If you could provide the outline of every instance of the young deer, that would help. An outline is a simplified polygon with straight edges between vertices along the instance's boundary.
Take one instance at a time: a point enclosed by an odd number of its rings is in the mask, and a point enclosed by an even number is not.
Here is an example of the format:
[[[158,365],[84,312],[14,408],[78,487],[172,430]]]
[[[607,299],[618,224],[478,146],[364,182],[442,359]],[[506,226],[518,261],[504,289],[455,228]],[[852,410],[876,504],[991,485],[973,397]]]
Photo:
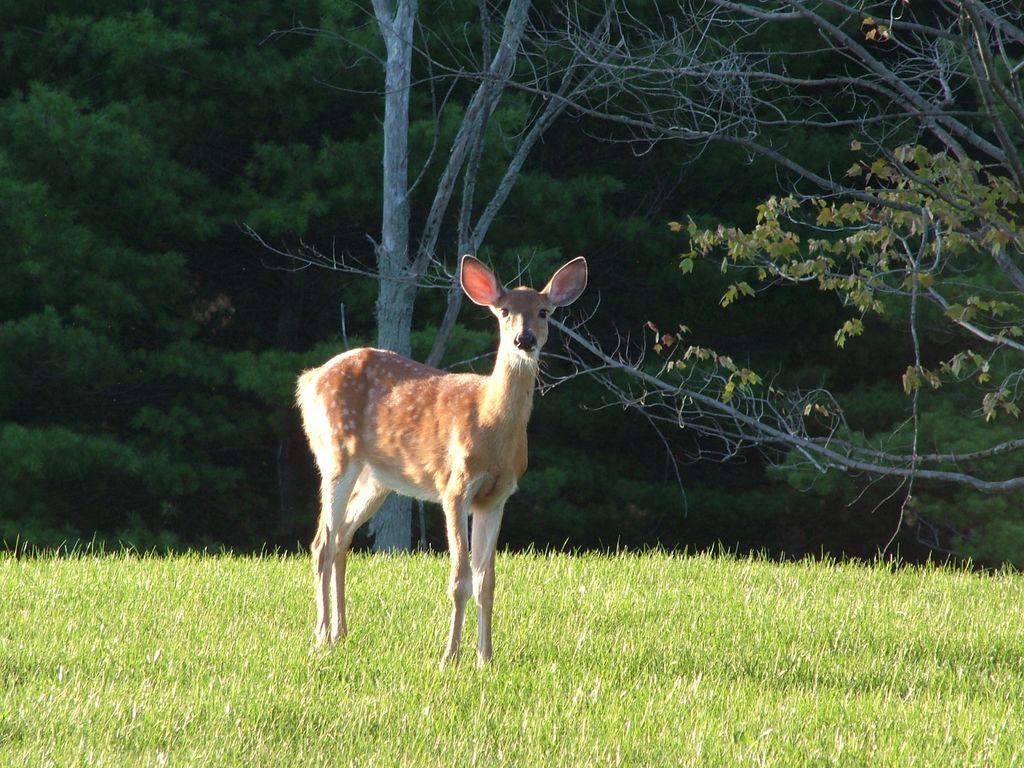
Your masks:
[[[457,658],[466,604],[472,590],[478,610],[478,661],[490,660],[496,541],[504,506],[527,467],[527,431],[541,350],[548,336],[547,314],[576,300],[587,286],[587,264],[581,256],[560,268],[541,292],[523,287],[506,291],[483,263],[468,254],[461,259],[460,285],[473,303],[489,307],[500,323],[500,344],[492,374],[446,373],[387,351],[364,348],[343,353],[298,378],[297,397],[306,434],[322,476],[320,520],[311,548],[316,578],[316,642],[335,641],[345,635],[345,574],[347,554],[356,529],[375,513],[390,491],[443,504],[451,559],[449,590],[453,608],[444,662]],[[469,514],[473,515],[471,547],[467,547]],[[334,587],[334,611],[330,606],[331,581]]]

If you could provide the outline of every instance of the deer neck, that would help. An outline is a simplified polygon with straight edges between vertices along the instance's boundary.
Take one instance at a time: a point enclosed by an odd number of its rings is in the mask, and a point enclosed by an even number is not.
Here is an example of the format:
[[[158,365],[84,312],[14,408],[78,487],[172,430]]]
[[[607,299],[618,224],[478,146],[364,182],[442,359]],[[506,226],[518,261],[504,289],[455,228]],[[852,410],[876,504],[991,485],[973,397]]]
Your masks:
[[[499,350],[493,371],[486,381],[484,391],[483,414],[485,421],[494,424],[504,424],[510,427],[520,427],[525,429],[532,409],[533,395],[539,368],[537,361],[502,346]]]

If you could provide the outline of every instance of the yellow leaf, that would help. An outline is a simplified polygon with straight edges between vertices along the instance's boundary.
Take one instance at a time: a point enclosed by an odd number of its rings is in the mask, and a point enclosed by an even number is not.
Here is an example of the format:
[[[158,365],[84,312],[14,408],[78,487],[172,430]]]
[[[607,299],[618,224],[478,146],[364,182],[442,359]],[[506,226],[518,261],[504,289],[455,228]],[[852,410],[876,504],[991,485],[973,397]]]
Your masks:
[[[860,151],[862,147],[861,143],[855,139],[851,141],[850,148],[853,151]]]
[[[668,223],[669,229],[673,232],[680,232],[683,230],[683,226],[680,222],[676,221],[671,221]]]

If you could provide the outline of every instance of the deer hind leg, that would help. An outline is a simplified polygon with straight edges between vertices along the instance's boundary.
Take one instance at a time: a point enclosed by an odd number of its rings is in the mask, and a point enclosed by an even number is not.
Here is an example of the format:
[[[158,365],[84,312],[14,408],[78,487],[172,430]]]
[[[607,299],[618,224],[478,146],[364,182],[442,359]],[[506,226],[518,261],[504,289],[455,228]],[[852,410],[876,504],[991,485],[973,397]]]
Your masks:
[[[317,644],[323,644],[329,639],[337,639],[339,616],[330,610],[330,597],[332,578],[339,550],[338,533],[345,515],[347,504],[356,480],[358,468],[349,464],[338,476],[324,478],[321,488],[321,514],[316,534],[311,547],[314,570],[317,613],[315,636]]]
[[[447,532],[451,561],[449,588],[449,594],[453,604],[448,642],[442,660],[442,665],[455,661],[458,655],[466,605],[472,589],[468,547],[468,505],[461,499],[446,499],[443,503],[447,526]]]
[[[342,521],[337,531],[337,551],[333,567],[334,583],[334,622],[331,639],[336,640],[347,636],[346,605],[345,587],[347,558],[354,535],[358,528],[378,510],[391,490],[378,482],[369,468],[364,467],[357,480],[348,500]]]
[[[474,599],[477,607],[478,631],[477,657],[479,665],[486,664],[490,660],[492,653],[491,629],[495,581],[495,559],[497,539],[503,513],[503,504],[487,510],[474,511],[473,517],[471,551],[472,555],[472,579]]]

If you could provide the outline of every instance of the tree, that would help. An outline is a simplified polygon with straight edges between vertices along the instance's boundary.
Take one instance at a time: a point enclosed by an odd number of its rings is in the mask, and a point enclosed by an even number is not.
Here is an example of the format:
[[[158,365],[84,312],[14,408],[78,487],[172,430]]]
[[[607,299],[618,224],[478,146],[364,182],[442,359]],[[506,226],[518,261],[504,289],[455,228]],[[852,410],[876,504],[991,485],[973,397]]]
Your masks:
[[[383,197],[381,239],[374,243],[375,273],[379,283],[376,311],[379,345],[409,356],[414,302],[418,287],[432,276],[448,286],[447,312],[426,362],[437,365],[459,313],[462,292],[436,252],[444,224],[460,183],[457,219],[452,237],[457,253],[477,253],[490,227],[511,192],[531,150],[561,113],[591,86],[583,50],[564,55],[549,49],[544,35],[534,34],[532,51],[525,45],[531,6],[529,0],[510,0],[500,20],[487,2],[478,5],[480,30],[478,54],[457,49],[443,28],[417,26],[417,0],[373,0],[374,17],[384,45],[384,55],[371,54],[383,71]],[[421,84],[435,91],[446,88],[441,105],[431,100],[427,118],[433,125],[433,143],[414,182],[409,181],[410,133],[415,123],[410,110],[416,70],[425,69]],[[411,547],[410,505],[408,499],[391,497],[371,523],[376,550],[405,550]],[[344,259],[327,258],[313,247],[287,254],[309,263],[345,271],[353,267]],[[485,205],[478,207],[485,153],[502,158],[505,168],[493,176]],[[415,187],[429,181],[433,182],[428,204],[419,212],[413,205]],[[354,43],[348,34],[298,28],[291,32],[329,36],[345,47]],[[414,244],[411,233],[412,222],[422,216],[422,225]],[[512,90],[534,94],[529,99],[505,97]],[[445,128],[453,113],[460,113],[454,131]],[[446,157],[435,173],[434,164],[437,157]],[[457,103],[461,92],[465,93],[464,106]]]
[[[166,156],[140,125],[146,118],[116,103],[97,107],[41,83],[7,98],[0,113],[2,184],[0,192],[5,248],[0,347],[6,370],[0,399],[4,424],[0,437],[3,470],[2,539],[50,546],[91,534],[169,544],[176,538],[157,533],[166,523],[207,503],[223,505],[225,522],[234,517],[230,496],[245,499],[232,469],[214,460],[199,468],[190,460],[215,450],[215,439],[196,428],[218,409],[213,397],[199,402],[184,395],[172,403],[160,394],[174,381],[193,391],[224,379],[209,366],[208,349],[198,340],[201,324],[189,316],[190,298],[183,272],[184,256],[165,247],[167,233],[186,231],[198,240],[208,235],[212,223],[200,208],[182,209],[168,201],[206,197],[205,181]],[[164,182],[158,190],[134,176],[133,155]],[[165,429],[193,439],[190,452],[159,437]],[[228,536],[228,529],[214,525],[196,530],[196,538]],[[76,189],[89,187],[92,205],[84,205]],[[119,210],[107,206],[119,197]]]
[[[804,409],[822,416],[817,425],[791,428],[793,434],[814,434],[816,467],[904,478],[909,500],[916,481],[949,484],[988,494],[1009,494],[1024,488],[1024,480],[1008,457],[1024,446],[1004,429],[975,430],[966,423],[955,433],[943,429],[940,420],[950,420],[950,401],[967,407],[957,421],[968,422],[973,410],[987,422],[1020,416],[1024,316],[1017,290],[1004,272],[985,260],[994,250],[1019,247],[1023,196],[1011,178],[986,172],[978,161],[961,160],[917,146],[896,149],[893,164],[883,159],[852,165],[848,175],[864,179],[865,188],[885,200],[887,204],[856,200],[840,203],[820,198],[801,203],[794,198],[772,199],[760,207],[757,227],[747,234],[727,227],[711,232],[690,231],[697,250],[704,254],[724,246],[727,260],[753,270],[757,282],[811,283],[838,296],[854,313],[836,330],[835,341],[841,347],[863,332],[868,319],[895,310],[905,318],[910,338],[910,356],[899,380],[910,399],[910,429],[900,424],[869,439],[854,428],[832,401],[808,402]],[[758,290],[743,280],[728,287],[723,303]],[[1008,516],[992,514],[990,521],[972,521],[975,532]],[[928,504],[917,503],[913,519],[927,513]],[[1021,526],[1012,514],[1002,525]],[[1004,547],[1003,556],[1021,554]],[[960,395],[946,391],[959,385]]]
[[[901,480],[906,516],[918,520],[913,484],[949,483],[983,493],[1008,493],[1024,487],[1024,479],[1003,458],[1024,446],[998,428],[987,435],[943,444],[932,424],[935,447],[923,449],[922,391],[969,379],[988,388],[979,404],[986,419],[1016,415],[1021,365],[1010,361],[1020,349],[1021,321],[1018,310],[1024,248],[1018,213],[1024,197],[1021,152],[1024,117],[1021,10],[1015,5],[974,0],[929,5],[916,18],[911,4],[880,5],[878,14],[859,4],[790,0],[777,6],[712,0],[713,11],[696,24],[714,46],[728,45],[733,64],[713,69],[701,64],[659,71],[667,88],[669,78],[715,78],[731,97],[714,116],[681,127],[664,101],[637,99],[646,109],[626,115],[595,106],[589,110],[630,129],[637,140],[723,141],[775,162],[804,193],[760,205],[755,229],[688,227],[693,249],[681,259],[684,272],[693,271],[697,257],[723,249],[726,264],[742,265],[753,276],[731,282],[721,300],[724,306],[758,294],[768,283],[812,281],[857,311],[834,332],[840,347],[863,331],[868,314],[902,311],[912,357],[902,369],[910,429],[901,418],[870,440],[846,420],[840,397],[821,390],[785,389],[725,355],[681,342],[685,333],[654,331],[659,367],[645,367],[641,358],[607,354],[578,334],[576,341],[594,355],[589,363],[621,401],[650,417],[698,431],[727,458],[755,446],[777,461]],[[835,153],[846,174],[824,173],[788,151],[777,130],[786,127],[844,137],[849,149]],[[814,29],[837,64],[831,71],[802,71],[782,31],[793,27]],[[954,325],[941,342],[926,344],[921,326],[924,318]],[[1024,556],[1024,549],[1003,549],[998,556]],[[716,50],[715,61],[729,60]]]
[[[276,483],[294,370],[304,363],[301,354],[276,352],[277,366],[253,353],[261,338],[275,338],[278,280],[251,280],[259,250],[240,248],[236,221],[256,211],[267,220],[286,218],[291,226],[322,204],[308,187],[301,203],[286,200],[288,189],[262,195],[257,181],[289,150],[314,131],[326,101],[308,96],[300,104],[284,99],[324,66],[320,50],[272,50],[257,47],[280,4],[252,2],[240,16],[225,6],[144,8],[111,2],[97,10],[79,3],[11,7],[0,47],[5,64],[0,75],[0,227],[5,239],[0,306],[0,345],[4,374],[0,387],[1,541],[46,546],[87,539],[147,547],[289,545],[296,539]]]

